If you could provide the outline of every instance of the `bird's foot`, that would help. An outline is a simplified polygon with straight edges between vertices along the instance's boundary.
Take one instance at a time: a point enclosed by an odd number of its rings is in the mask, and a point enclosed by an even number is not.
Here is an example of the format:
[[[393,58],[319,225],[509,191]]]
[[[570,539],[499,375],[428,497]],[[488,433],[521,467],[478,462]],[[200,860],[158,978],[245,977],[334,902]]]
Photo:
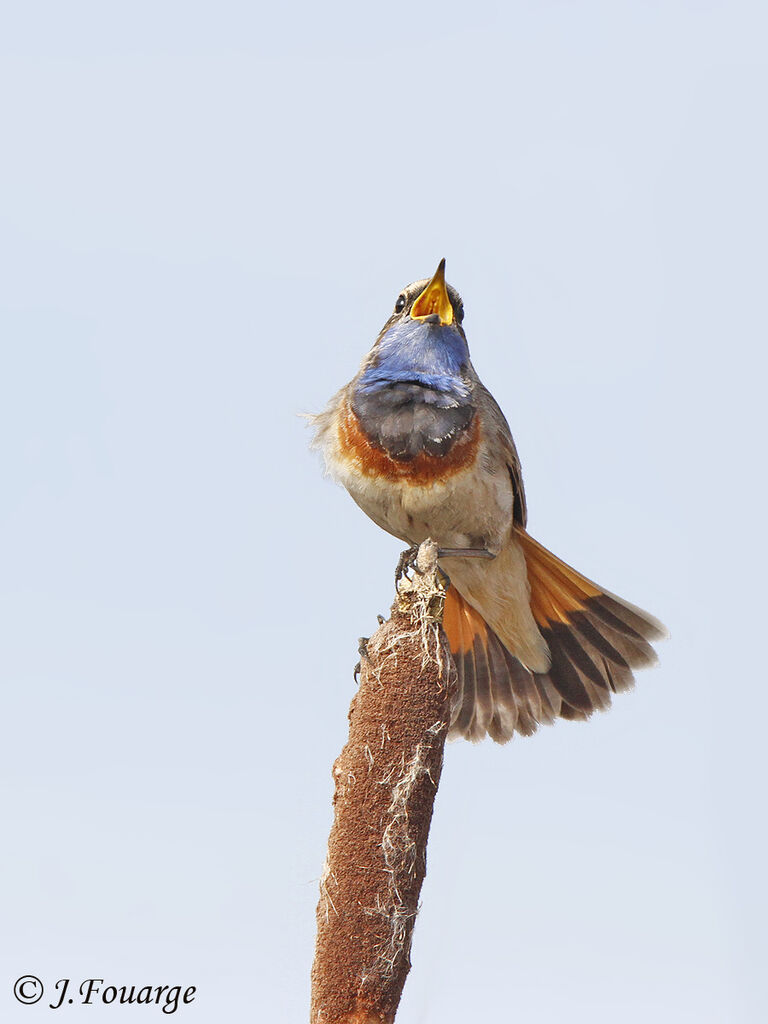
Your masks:
[[[408,575],[408,571],[411,570],[420,573],[416,561],[419,549],[419,545],[413,545],[402,552],[399,558],[395,574],[395,584],[396,586],[403,577]]]
[[[359,637],[358,650],[360,657],[354,668],[353,676],[355,683],[358,683],[358,679],[362,666],[362,660],[369,661],[368,656],[367,645],[370,638],[368,637]]]
[[[413,545],[400,554],[395,575],[395,585],[411,571],[421,574],[417,564],[417,558],[419,550],[419,545]],[[447,558],[470,557],[490,560],[496,557],[495,553],[485,548],[437,548],[437,558]],[[438,567],[446,589],[450,586],[450,577],[442,568]]]

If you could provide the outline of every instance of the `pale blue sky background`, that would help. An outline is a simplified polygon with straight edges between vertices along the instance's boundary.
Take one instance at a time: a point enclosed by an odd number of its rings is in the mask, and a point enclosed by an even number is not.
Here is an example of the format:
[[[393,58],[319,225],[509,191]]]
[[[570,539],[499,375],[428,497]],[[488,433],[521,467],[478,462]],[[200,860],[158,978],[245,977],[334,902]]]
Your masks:
[[[766,179],[766,6],[741,2],[577,2],[295,5],[71,2],[6,5],[0,18],[0,623],[3,858],[0,1017],[29,1024],[51,1011],[16,1006],[9,991],[17,975],[198,986],[197,1001],[177,1014],[196,1022],[306,1020],[317,886],[331,815],[330,767],[344,740],[357,640],[389,605],[398,543],[376,529],[320,472],[297,412],[317,410],[354,372],[402,287],[447,257],[448,277],[464,294],[474,364],[507,413],[524,463],[532,534],[584,572],[663,618],[673,632],[658,669],[641,675],[637,691],[588,725],[562,723],[527,741],[448,748],[401,1024],[489,1021],[711,1024],[765,1020],[765,511]],[[160,1011],[96,1007],[94,1019],[147,1017]]]

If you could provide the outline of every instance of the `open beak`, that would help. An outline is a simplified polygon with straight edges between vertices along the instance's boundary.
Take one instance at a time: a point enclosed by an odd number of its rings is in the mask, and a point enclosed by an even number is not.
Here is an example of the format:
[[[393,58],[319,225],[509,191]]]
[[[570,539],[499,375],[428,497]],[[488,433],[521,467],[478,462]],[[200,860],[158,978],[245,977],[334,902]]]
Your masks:
[[[441,325],[447,326],[453,323],[453,309],[446,289],[445,278],[445,259],[442,259],[433,277],[412,305],[411,314],[411,319],[424,319],[434,314],[438,315]]]

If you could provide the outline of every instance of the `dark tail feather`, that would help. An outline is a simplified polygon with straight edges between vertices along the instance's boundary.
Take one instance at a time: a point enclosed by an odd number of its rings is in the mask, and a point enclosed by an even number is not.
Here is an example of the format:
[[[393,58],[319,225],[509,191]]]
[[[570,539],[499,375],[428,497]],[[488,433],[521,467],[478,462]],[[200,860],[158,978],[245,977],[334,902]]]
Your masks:
[[[506,648],[480,615],[454,588],[448,589],[443,624],[457,668],[458,684],[454,701],[451,734],[479,741],[487,732],[496,742],[507,742],[513,734],[530,735],[542,724],[553,722],[557,718],[586,719],[595,711],[609,708],[612,695],[633,686],[633,670],[656,662],[656,656],[649,642],[665,635],[664,627],[652,616],[601,589],[550,553],[521,530],[517,533],[526,557],[533,615],[550,649],[551,665],[547,673],[532,673]]]
[[[524,550],[531,593],[531,609],[549,648],[552,660],[548,676],[563,700],[562,717],[586,718],[595,710],[609,708],[612,694],[629,689],[633,684],[633,670],[654,664],[658,658],[650,643],[665,636],[667,631],[654,617],[618,597],[603,590],[559,559],[523,531],[518,531],[518,538]]]

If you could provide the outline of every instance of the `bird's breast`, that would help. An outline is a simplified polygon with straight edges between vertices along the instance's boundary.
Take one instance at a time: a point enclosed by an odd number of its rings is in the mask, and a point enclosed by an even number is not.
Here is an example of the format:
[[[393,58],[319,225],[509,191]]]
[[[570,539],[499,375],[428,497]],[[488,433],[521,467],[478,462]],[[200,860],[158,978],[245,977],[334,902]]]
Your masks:
[[[401,391],[373,401],[368,397],[347,401],[339,419],[339,444],[344,457],[352,462],[356,470],[366,476],[420,486],[441,482],[470,466],[476,458],[480,439],[480,420],[472,406],[444,406],[428,402],[406,400]]]

